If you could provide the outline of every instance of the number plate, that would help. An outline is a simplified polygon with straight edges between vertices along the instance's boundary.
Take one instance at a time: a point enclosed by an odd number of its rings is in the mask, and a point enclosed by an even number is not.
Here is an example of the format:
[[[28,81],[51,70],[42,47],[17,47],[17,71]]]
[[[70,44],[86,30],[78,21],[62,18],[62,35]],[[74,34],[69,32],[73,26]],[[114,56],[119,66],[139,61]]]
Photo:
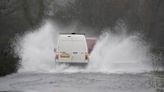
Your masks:
[[[73,52],[73,54],[78,54],[78,52]]]

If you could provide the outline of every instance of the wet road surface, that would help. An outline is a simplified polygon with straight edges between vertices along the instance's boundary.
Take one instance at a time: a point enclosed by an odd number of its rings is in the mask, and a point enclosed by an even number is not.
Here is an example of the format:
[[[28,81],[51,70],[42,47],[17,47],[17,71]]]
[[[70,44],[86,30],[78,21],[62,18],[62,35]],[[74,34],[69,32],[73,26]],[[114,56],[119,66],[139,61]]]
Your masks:
[[[164,76],[162,75],[157,75],[148,73],[128,74],[114,74],[94,73],[18,73],[16,74],[8,75],[8,76],[0,78],[0,91],[9,91],[38,92],[164,92]]]

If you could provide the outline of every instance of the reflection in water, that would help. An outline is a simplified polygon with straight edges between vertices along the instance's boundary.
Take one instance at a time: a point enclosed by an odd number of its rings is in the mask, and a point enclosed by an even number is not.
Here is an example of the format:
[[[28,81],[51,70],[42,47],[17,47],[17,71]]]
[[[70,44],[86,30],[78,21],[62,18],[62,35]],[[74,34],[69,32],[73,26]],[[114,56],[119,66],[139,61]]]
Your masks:
[[[19,73],[13,75],[2,78],[0,78],[0,91],[13,90],[21,90],[27,92],[54,92],[54,90],[57,92],[164,92],[164,78],[163,74],[152,74],[148,73],[130,74],[113,74],[93,73],[45,73]]]
[[[164,92],[164,89],[157,88],[156,91],[157,92]]]
[[[164,78],[163,74],[153,74],[149,82],[149,86],[150,85],[152,89],[153,87],[156,91],[157,92],[164,92],[164,88],[163,90],[164,86]]]

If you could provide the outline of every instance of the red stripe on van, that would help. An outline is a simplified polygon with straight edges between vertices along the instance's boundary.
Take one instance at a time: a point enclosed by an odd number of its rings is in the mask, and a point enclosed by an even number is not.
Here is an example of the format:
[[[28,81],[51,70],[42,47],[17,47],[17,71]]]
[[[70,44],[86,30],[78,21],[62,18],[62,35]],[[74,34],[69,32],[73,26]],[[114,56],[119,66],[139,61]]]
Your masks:
[[[96,38],[86,38],[88,50],[88,53],[91,53],[96,43]]]

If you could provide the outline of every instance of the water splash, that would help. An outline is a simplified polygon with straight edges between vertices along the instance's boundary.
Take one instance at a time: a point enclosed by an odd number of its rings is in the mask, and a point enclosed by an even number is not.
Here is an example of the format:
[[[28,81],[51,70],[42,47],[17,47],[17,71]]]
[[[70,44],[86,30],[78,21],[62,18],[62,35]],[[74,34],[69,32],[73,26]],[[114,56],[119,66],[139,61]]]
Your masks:
[[[131,73],[150,71],[151,69],[150,65],[149,65],[151,62],[151,58],[149,54],[149,47],[145,45],[138,35],[127,35],[126,31],[126,27],[123,26],[118,29],[122,33],[112,33],[109,31],[102,33],[98,39],[97,43],[93,51],[90,56],[90,62],[88,66],[84,69],[83,69],[76,67],[69,67],[65,65],[57,66],[55,67],[54,53],[53,50],[56,45],[58,33],[62,31],[58,26],[53,23],[49,21],[47,21],[42,27],[38,29],[31,32],[25,33],[22,37],[18,37],[17,44],[15,50],[21,59],[21,62],[20,60],[22,66],[19,70],[19,72],[101,72],[110,73],[127,72],[125,73],[133,72]],[[70,31],[75,30],[71,29],[73,30],[68,30]]]
[[[108,32],[109,33],[103,33],[97,43],[91,55],[91,61],[93,61],[89,64],[88,68],[90,71],[105,72],[115,73],[124,72],[136,72],[134,73],[140,72],[144,72],[149,71],[153,68],[150,67],[151,61],[151,57],[149,53],[149,47],[142,42],[138,35],[127,35],[126,33],[120,34],[116,34]]]
[[[54,59],[54,55],[53,50],[56,45],[56,39],[58,35],[58,30],[57,28],[52,22],[48,21],[45,25],[38,29],[31,32],[25,33],[23,36],[19,37],[18,38],[17,46],[15,51],[16,51],[21,59],[21,62],[20,60],[22,67],[18,70],[21,71],[34,71],[41,72],[53,69]]]

